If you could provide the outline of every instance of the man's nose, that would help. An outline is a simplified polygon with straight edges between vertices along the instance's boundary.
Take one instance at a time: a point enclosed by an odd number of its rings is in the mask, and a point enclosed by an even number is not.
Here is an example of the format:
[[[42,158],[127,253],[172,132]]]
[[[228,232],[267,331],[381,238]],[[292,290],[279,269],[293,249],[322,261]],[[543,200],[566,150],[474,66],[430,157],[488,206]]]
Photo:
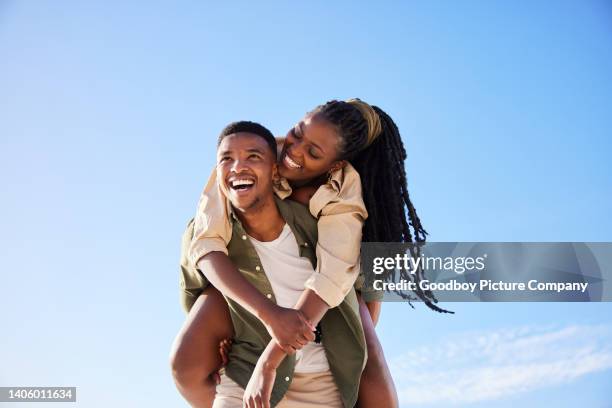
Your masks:
[[[248,168],[247,164],[245,160],[238,159],[233,161],[232,165],[230,170],[235,173],[239,173],[243,171]]]

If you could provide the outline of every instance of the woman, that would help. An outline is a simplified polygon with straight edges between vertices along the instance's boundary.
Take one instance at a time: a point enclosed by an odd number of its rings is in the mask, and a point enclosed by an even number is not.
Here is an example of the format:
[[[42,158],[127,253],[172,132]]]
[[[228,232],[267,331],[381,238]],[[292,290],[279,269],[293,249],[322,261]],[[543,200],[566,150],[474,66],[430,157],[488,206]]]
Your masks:
[[[318,219],[320,246],[316,255],[325,259],[324,265],[335,265],[329,270],[318,267],[309,287],[331,306],[352,286],[357,276],[360,241],[397,242],[424,241],[426,234],[409,199],[403,162],[406,156],[397,127],[386,113],[359,100],[329,102],[316,108],[288,133],[279,158],[279,172],[290,184],[280,183],[277,190],[279,195],[292,193],[290,198],[310,205],[311,213]],[[302,322],[297,311],[266,311],[270,306],[239,274],[220,253],[229,240],[226,207],[215,195],[214,183],[210,182],[205,190],[196,219],[195,239],[191,246],[192,262],[200,267],[217,289],[236,300],[257,316],[261,316],[272,337],[286,350],[297,349],[305,342],[298,337],[309,330],[308,322]],[[227,324],[227,312],[223,314],[222,297],[214,290],[207,289],[195,303],[198,313],[191,313],[175,345],[173,364],[177,385],[185,397],[194,405],[209,406],[214,396],[214,383],[210,376],[218,368],[219,358],[217,353],[219,341],[231,333],[231,326]],[[397,396],[374,329],[380,307],[380,302],[369,302],[369,310],[361,301],[361,316],[368,346],[369,359],[363,374],[359,395],[359,406],[397,406]],[[431,306],[431,300],[426,294],[417,294]],[[207,271],[224,270],[228,273],[210,275]],[[346,247],[340,248],[334,244],[339,238]],[[370,216],[362,210],[364,201]],[[271,315],[281,315],[275,319],[265,319]],[[327,290],[331,287],[339,287],[340,291]],[[346,239],[347,231],[353,239]],[[331,280],[335,285],[323,284]]]

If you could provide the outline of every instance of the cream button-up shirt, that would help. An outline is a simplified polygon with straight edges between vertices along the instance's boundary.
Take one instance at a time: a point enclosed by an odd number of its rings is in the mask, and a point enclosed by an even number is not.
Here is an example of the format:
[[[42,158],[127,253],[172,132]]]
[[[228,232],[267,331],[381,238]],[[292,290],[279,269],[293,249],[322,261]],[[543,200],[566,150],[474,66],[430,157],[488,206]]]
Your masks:
[[[332,308],[339,305],[355,283],[360,271],[360,250],[363,224],[368,215],[362,198],[361,181],[358,172],[348,163],[344,167],[333,172],[330,176],[328,182],[319,187],[309,202],[310,213],[318,220],[318,241],[316,249],[317,265],[316,270],[305,283],[305,287],[312,290]],[[195,266],[202,257],[211,252],[216,251],[227,253],[227,245],[231,239],[232,229],[229,219],[230,205],[218,186],[214,169],[202,193],[195,218],[194,235],[189,251],[190,260]],[[284,199],[291,195],[291,187],[286,179],[275,180],[274,189],[279,198]]]

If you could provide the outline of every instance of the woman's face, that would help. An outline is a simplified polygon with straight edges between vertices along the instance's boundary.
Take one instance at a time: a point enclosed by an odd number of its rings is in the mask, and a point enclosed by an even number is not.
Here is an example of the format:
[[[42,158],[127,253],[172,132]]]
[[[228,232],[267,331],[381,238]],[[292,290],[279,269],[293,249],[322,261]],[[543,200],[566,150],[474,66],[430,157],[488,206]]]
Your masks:
[[[329,171],[338,161],[340,138],[336,129],[332,124],[316,115],[307,115],[288,132],[279,160],[278,167],[279,174],[291,181],[309,181]]]

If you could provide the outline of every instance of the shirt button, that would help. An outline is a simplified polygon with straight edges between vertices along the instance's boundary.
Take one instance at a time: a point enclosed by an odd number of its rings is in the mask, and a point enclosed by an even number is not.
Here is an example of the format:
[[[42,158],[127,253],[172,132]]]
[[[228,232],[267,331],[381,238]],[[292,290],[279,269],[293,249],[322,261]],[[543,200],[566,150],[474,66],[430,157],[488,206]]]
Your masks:
[[[241,239],[242,237],[242,240],[246,240],[247,239],[246,235],[242,235]]]
[[[260,266],[257,266],[255,267],[256,271],[260,271],[261,270]]]
[[[286,378],[285,376],[285,381],[287,381],[287,383],[290,379],[291,378],[287,376]]]
[[[308,247],[308,243],[306,241],[304,244],[305,247]]]
[[[271,299],[272,298],[272,294],[268,294],[266,295],[268,299]]]

